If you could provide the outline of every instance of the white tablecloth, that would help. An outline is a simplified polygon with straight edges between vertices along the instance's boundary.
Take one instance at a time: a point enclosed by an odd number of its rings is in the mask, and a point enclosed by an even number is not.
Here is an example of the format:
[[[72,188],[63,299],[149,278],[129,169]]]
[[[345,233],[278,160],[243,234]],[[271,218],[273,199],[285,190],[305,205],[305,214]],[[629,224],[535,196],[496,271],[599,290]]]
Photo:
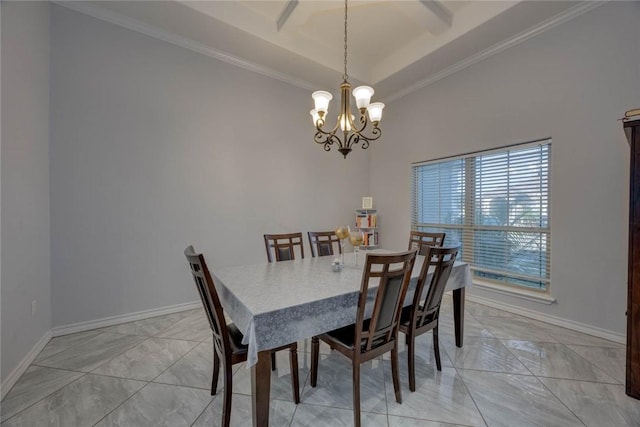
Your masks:
[[[333,272],[331,265],[333,260],[331,256],[213,269],[212,274],[223,306],[230,317],[244,335],[244,343],[249,345],[247,367],[257,363],[257,352],[275,348],[354,323],[356,319],[356,308],[362,277],[365,253],[360,253],[356,268],[353,253],[345,254],[345,265],[341,272]],[[470,286],[472,281],[469,264],[456,261],[447,285],[447,290]],[[405,304],[410,303],[424,258],[418,255],[415,263],[410,286]]]

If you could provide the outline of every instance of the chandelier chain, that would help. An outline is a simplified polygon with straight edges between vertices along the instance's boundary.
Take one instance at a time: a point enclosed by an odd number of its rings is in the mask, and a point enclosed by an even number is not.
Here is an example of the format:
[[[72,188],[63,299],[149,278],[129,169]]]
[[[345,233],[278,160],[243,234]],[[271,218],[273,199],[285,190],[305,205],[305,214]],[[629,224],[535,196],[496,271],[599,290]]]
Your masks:
[[[345,158],[352,151],[352,147],[359,144],[362,149],[367,149],[372,141],[379,139],[381,135],[379,124],[384,106],[382,103],[369,103],[374,90],[367,86],[356,87],[354,97],[361,117],[357,120],[352,113],[350,104],[351,86],[348,80],[347,66],[348,56],[348,0],[344,0],[344,66],[343,81],[340,87],[340,109],[335,126],[331,129],[324,129],[326,116],[329,103],[333,97],[328,91],[317,91],[312,94],[316,107],[310,111],[316,130],[314,138],[315,143],[323,145],[324,151],[330,151],[333,145]],[[373,124],[371,129],[366,129],[369,123]],[[367,121],[367,112],[369,117]]]
[[[346,81],[348,80],[347,67],[347,0],[345,0],[345,4],[344,25],[344,69],[343,80]]]

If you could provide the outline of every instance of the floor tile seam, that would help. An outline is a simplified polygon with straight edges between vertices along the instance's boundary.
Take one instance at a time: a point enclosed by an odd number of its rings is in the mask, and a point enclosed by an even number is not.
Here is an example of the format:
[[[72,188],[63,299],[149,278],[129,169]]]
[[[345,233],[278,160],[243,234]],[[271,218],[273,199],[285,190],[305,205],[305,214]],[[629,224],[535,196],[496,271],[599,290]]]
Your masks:
[[[36,363],[35,361],[32,365],[37,366],[49,368],[70,370],[76,372],[91,373],[95,370],[101,367],[105,364],[109,362],[114,358],[117,357],[133,348],[143,342],[146,341],[147,337],[136,335],[144,339],[133,343],[131,343],[125,347],[118,353],[109,358],[105,361],[99,365],[92,369],[84,371],[67,368],[64,368],[43,364],[56,355],[53,355]],[[127,336],[128,335],[118,334],[117,335]],[[69,350],[66,349],[62,351]]]
[[[120,378],[131,379],[141,381],[152,382],[168,369],[183,358],[187,354],[197,347],[198,345],[199,344],[193,345],[195,346],[180,356],[165,369],[163,370],[157,375],[151,379],[145,379],[122,376],[97,373],[95,371],[101,368],[112,361],[116,358],[126,353],[126,351],[108,360],[105,364],[101,365],[89,373],[99,375],[110,376]],[[147,341],[155,338],[150,336],[148,339],[142,341],[138,344],[127,351],[131,350],[137,347]],[[174,340],[177,341],[184,341],[182,340]],[[193,341],[187,341],[190,343]]]
[[[318,407],[322,408],[326,408],[339,409],[353,412],[353,407],[349,408],[335,406],[325,405],[313,403],[306,403],[301,401],[300,404],[305,404],[303,405]],[[379,415],[388,415],[382,412],[369,411],[365,411],[361,410],[361,414],[363,413]]]
[[[109,363],[116,358],[122,355],[132,349],[136,347],[149,339],[150,338],[146,337],[145,338],[122,349],[121,351],[109,358],[105,361],[99,365],[89,371],[86,372],[89,373],[93,373],[98,369],[104,366]]]
[[[500,339],[498,339],[498,340],[502,346],[506,349],[508,353],[512,355],[531,375],[525,375],[528,376],[535,376],[535,374],[508,346]],[[462,367],[459,368],[464,370],[464,369],[480,371],[489,372],[494,372],[496,371],[490,371],[475,369],[470,369]],[[504,373],[511,374],[523,375],[525,374],[519,373],[512,373],[506,372]],[[497,373],[501,373],[502,372],[495,372]],[[457,365],[456,368],[458,368]]]
[[[476,401],[464,378],[460,373],[458,368],[454,367],[456,374],[460,379],[471,400],[473,403],[485,426],[485,427],[489,425],[484,415]]]
[[[564,406],[570,413],[574,415],[575,418],[585,426],[589,425],[588,424],[572,410],[569,407],[565,402],[548,387],[547,386],[543,381],[536,377],[543,387],[546,390]]]
[[[526,377],[538,377],[532,373],[529,374],[520,372],[514,372],[502,371],[482,369],[476,368],[472,368],[460,366],[453,366],[453,368],[459,369],[465,371],[482,372],[490,374],[497,374],[516,375]],[[528,368],[526,369],[530,372]]]
[[[184,338],[178,339],[171,337],[155,335],[154,336],[148,337],[146,338],[155,338],[171,340],[177,340],[181,341],[194,342],[199,344],[205,342],[208,337],[208,336],[203,339],[204,340],[188,339],[182,339]]]
[[[615,384],[620,384],[620,382],[615,378],[602,369],[594,363],[593,363],[589,360],[583,356],[567,345],[563,345],[571,352],[575,354],[579,357],[584,360],[590,365],[598,371],[602,372],[605,375],[615,382]],[[596,381],[599,382],[603,382],[601,381]]]
[[[72,372],[77,372],[82,374],[77,378],[64,385],[48,394],[40,399],[36,401],[19,411],[10,417],[0,422],[4,424],[18,415],[32,407],[68,386],[72,384],[81,379],[89,373],[74,371]]]
[[[107,374],[94,372],[92,371],[93,372],[89,372],[86,374],[92,375],[111,378],[122,379],[136,381],[148,383],[152,382],[152,381],[145,379],[136,378],[132,377],[122,376],[111,374]]]
[[[298,408],[299,404],[295,404],[295,402],[282,399],[273,398],[269,400],[272,401],[278,401],[283,402],[294,403],[294,409],[288,422],[287,427],[291,427],[293,424],[293,420],[295,416],[295,414]]]
[[[539,377],[534,374],[529,375],[529,374],[518,373],[502,372],[490,371],[475,369],[464,368],[460,367],[456,367],[455,369],[457,370],[464,371],[481,372],[489,374],[506,375],[516,376],[521,377],[534,378],[539,379]]]
[[[33,362],[29,367],[29,368],[33,367],[37,367],[49,369],[64,371],[78,373],[85,374],[89,373],[88,372],[70,369],[68,368],[62,368],[47,366],[41,365],[35,362]]]
[[[614,382],[607,382],[591,380],[561,377],[548,376],[540,375],[533,375],[537,378],[540,379],[540,378],[556,380],[570,381],[587,383],[596,384],[616,386],[620,387],[624,387],[625,385],[624,383]]]
[[[181,361],[188,355],[194,351],[201,344],[197,344],[192,348],[186,352],[179,358],[172,363],[163,370],[155,377],[150,381],[155,383],[166,384],[166,383],[157,382],[156,380],[175,365]],[[192,387],[195,388],[201,389],[198,387]],[[190,341],[188,342],[192,342],[194,341]]]
[[[70,345],[71,346],[66,346],[61,350],[50,355],[49,355],[41,360],[42,361],[46,360],[62,352],[63,351],[70,349],[81,344],[85,342],[85,340],[80,340],[80,341]],[[40,355],[44,350],[55,338],[59,338],[60,337],[52,337],[47,343],[45,346],[36,357],[34,360],[37,360]],[[101,329],[102,328],[97,328],[93,329],[90,329],[86,331],[78,332],[79,333],[87,332],[92,331],[97,331]],[[101,332],[88,339],[94,338],[102,333],[103,332]],[[60,338],[65,336],[67,335],[61,335]],[[66,334],[69,335],[74,335],[72,334]]]
[[[458,422],[448,422],[440,420],[427,418],[421,418],[413,416],[401,415],[397,415],[389,414],[389,417],[394,416],[392,417],[402,418],[420,421],[427,421],[435,423],[456,425],[454,426],[459,427],[476,427],[470,424],[461,424]]]
[[[537,376],[533,370],[531,370],[528,365],[521,360],[518,356],[509,346],[504,343],[504,341],[523,341],[532,343],[537,344],[563,344],[561,343],[550,343],[537,341],[519,340],[515,340],[507,339],[505,340],[501,339],[500,341],[507,349],[516,359],[519,362],[535,377],[537,378]]]
[[[613,383],[608,382],[596,381],[584,380],[584,381],[608,384],[620,384],[617,380],[588,360],[572,349],[568,345],[561,343],[549,343],[545,342],[525,341],[526,342],[534,343],[551,344],[558,344],[564,347],[570,351],[570,352],[574,353],[579,357],[584,360],[591,366],[613,380]],[[523,362],[518,355],[514,353],[510,347],[505,345],[506,348],[517,358],[519,362],[525,366],[525,368],[531,372],[533,376],[543,378],[569,379],[571,378],[549,377],[551,376],[538,375]],[[520,340],[509,340],[512,341],[522,341]]]
[[[151,381],[147,381],[150,383],[162,385],[175,386],[188,388],[196,390],[207,390],[210,392],[211,388],[209,386],[207,387],[200,387],[188,385],[180,384],[175,384],[153,380]],[[218,393],[214,396],[216,396],[225,388],[223,387],[219,388],[218,389]]]
[[[219,392],[218,394],[211,396],[211,400],[195,418],[193,422],[189,426],[192,427],[203,415],[209,408],[210,406],[214,404],[215,400],[219,397]]]
[[[311,368],[309,368],[307,375],[302,385],[302,387],[300,391],[300,403],[302,403],[302,398],[307,387],[311,388],[310,382],[311,380]]]
[[[102,417],[95,423],[93,425],[94,427],[116,410],[121,407],[132,398],[140,392],[150,384],[150,382],[146,382],[146,384],[141,387],[129,396],[118,405]],[[94,374],[97,375],[99,374]]]
[[[573,346],[591,348],[605,349],[618,350],[626,350],[626,345],[623,344],[613,343],[609,346],[604,346],[592,344],[581,344],[567,343],[563,343],[568,346]]]

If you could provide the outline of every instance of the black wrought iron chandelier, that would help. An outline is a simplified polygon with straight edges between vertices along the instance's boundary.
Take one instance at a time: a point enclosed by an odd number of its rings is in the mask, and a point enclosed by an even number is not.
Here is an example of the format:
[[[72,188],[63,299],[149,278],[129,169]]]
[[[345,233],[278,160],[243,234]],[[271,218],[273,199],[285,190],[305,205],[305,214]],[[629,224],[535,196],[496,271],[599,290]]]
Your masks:
[[[378,126],[382,116],[382,111],[385,105],[380,102],[370,103],[374,90],[368,86],[359,86],[354,89],[353,93],[360,116],[356,121],[351,111],[350,102],[351,86],[348,81],[347,66],[347,15],[348,11],[347,0],[345,0],[344,29],[344,66],[343,81],[340,86],[341,96],[340,112],[335,126],[329,131],[324,130],[325,120],[329,104],[333,97],[328,91],[317,91],[312,94],[316,107],[310,111],[316,130],[314,137],[315,142],[323,145],[325,151],[330,151],[332,145],[336,145],[338,150],[345,158],[352,150],[353,145],[360,143],[363,149],[367,149],[371,141],[377,140],[381,135],[381,131]],[[368,136],[363,133],[369,122],[373,125]],[[342,139],[338,132],[339,128],[342,132]],[[368,121],[366,113],[368,113]]]

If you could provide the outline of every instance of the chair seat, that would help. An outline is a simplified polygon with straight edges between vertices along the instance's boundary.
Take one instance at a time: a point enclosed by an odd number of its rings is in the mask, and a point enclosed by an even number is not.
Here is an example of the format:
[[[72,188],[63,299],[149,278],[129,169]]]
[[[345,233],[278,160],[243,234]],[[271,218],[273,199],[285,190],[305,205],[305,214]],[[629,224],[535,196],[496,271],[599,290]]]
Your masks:
[[[328,332],[319,337],[326,342],[330,340],[331,344],[339,345],[347,349],[352,350],[355,348],[354,337],[355,339],[355,323],[347,326]],[[385,342],[384,338],[381,338],[372,344],[372,349],[374,349]],[[368,319],[363,322],[364,329],[368,328],[370,323],[370,319]],[[364,347],[365,343],[360,344]]]
[[[248,354],[248,345],[242,344],[243,335],[234,323],[227,324],[230,341],[232,353],[233,355]]]
[[[407,307],[403,307],[401,314],[400,321],[400,325],[403,326],[409,326],[411,321],[411,312],[412,306],[405,306]]]
[[[407,306],[402,309],[400,321],[400,330],[404,332],[411,326],[412,318],[411,316],[412,306]],[[434,321],[438,317],[434,315],[428,316],[429,320],[422,325],[427,325]]]

